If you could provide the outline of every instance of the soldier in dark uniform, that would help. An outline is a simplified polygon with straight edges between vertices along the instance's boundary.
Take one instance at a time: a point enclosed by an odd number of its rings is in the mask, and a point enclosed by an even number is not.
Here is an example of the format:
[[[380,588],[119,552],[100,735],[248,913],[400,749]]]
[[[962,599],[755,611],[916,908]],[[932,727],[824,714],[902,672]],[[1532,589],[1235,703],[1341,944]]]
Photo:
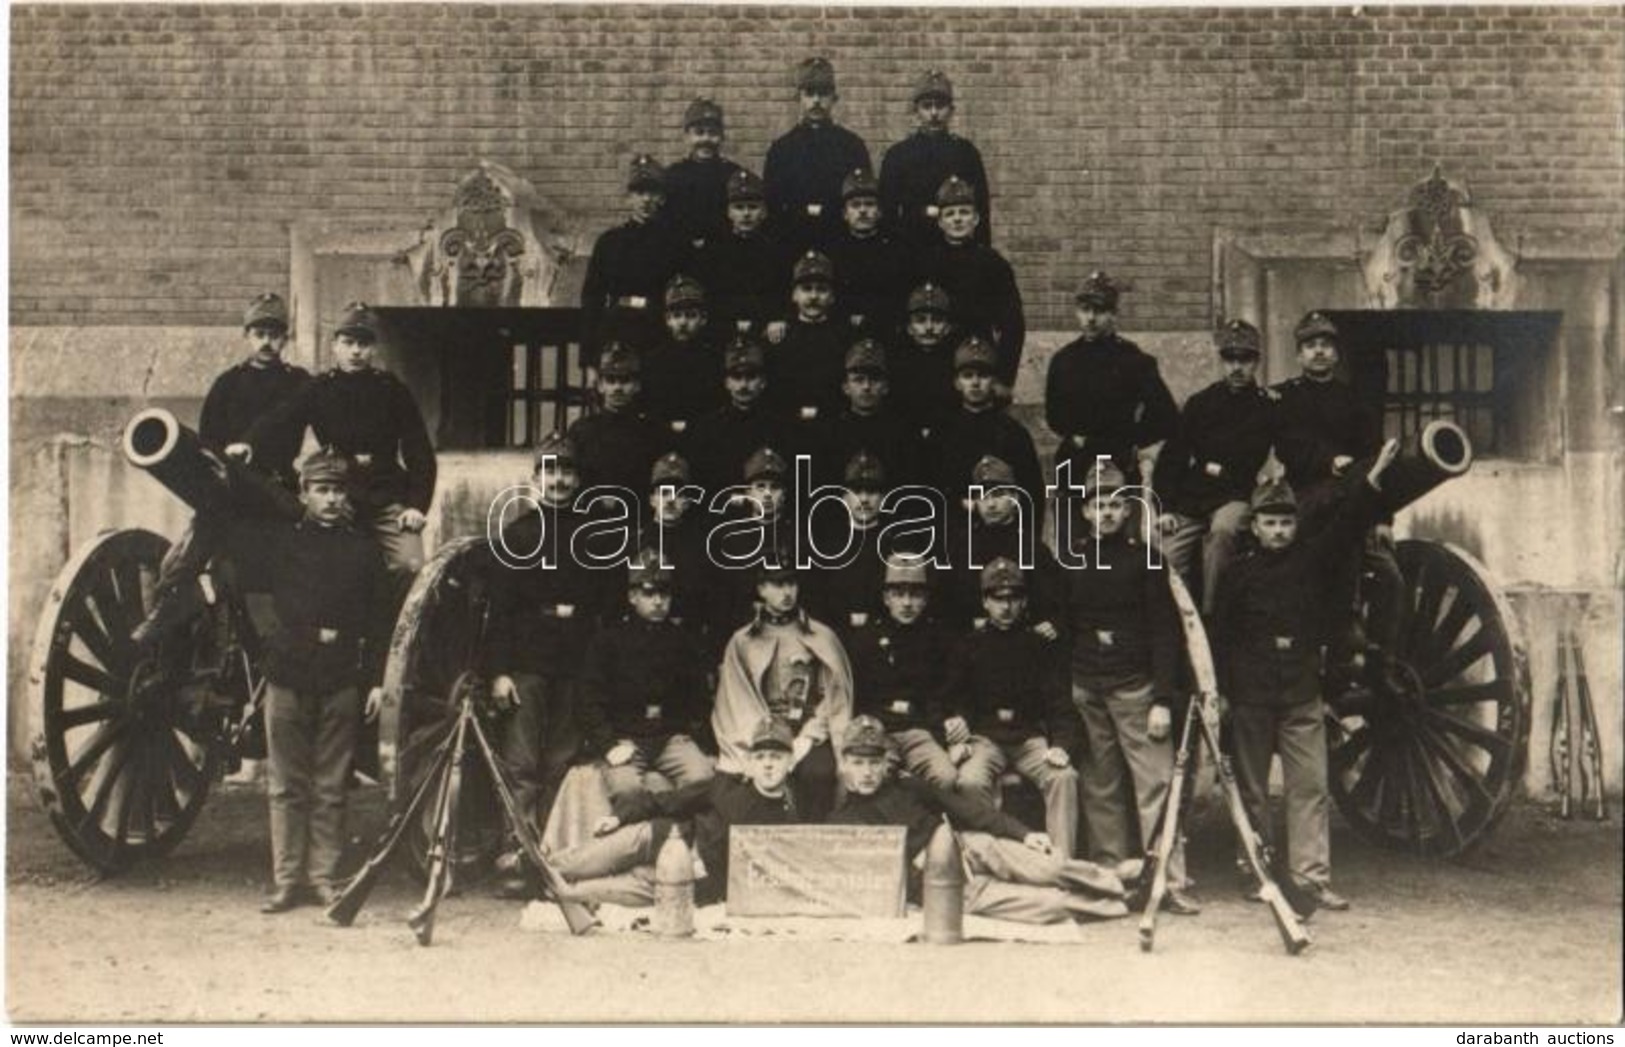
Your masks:
[[[688,454],[696,482],[705,490],[708,499],[737,484],[746,458],[758,447],[783,445],[787,427],[778,414],[767,409],[763,399],[768,386],[761,344],[750,336],[739,336],[728,348],[724,357],[724,384],[728,402],[715,411],[699,418],[694,424]]]
[[[640,536],[640,547],[655,550],[664,564],[674,569],[671,581],[672,601],[670,618],[689,629],[708,645],[719,650],[721,642],[709,633],[710,617],[707,610],[717,579],[706,549],[708,520],[700,489],[692,485],[689,462],[677,452],[668,452],[655,462],[651,470],[649,490],[649,512]]]
[[[756,564],[780,550],[796,550],[802,524],[793,511],[789,486],[793,478],[792,465],[775,449],[764,445],[749,455],[740,471],[745,485],[728,504],[722,521],[714,524],[707,537],[707,555],[716,567],[711,604],[711,636],[725,642],[733,632],[751,620],[757,597]]]
[[[611,797],[648,788],[671,789],[710,779],[713,763],[697,742],[707,735],[711,696],[707,687],[703,652],[694,633],[671,619],[674,569],[661,565],[658,552],[643,549],[628,569],[628,611],[590,638],[577,679],[578,705],[586,751],[605,760],[605,786]]]
[[[815,616],[829,624],[843,640],[877,614],[885,561],[879,543],[884,523],[880,507],[889,488],[888,474],[881,460],[867,450],[859,449],[846,463],[843,480],[844,495],[842,506],[818,505],[810,511],[807,530],[820,558],[807,578],[804,603]]]
[[[657,423],[642,413],[638,406],[641,366],[637,353],[615,341],[605,344],[600,360],[596,385],[601,411],[577,419],[566,433],[577,450],[577,464],[584,487],[615,487],[626,493],[635,509],[639,509],[650,468],[668,441]]]
[[[1140,457],[1174,433],[1179,411],[1159,372],[1157,360],[1115,332],[1120,286],[1098,270],[1087,278],[1075,296],[1082,336],[1057,351],[1048,365],[1045,399],[1045,423],[1062,439],[1055,459],[1084,463],[1085,469],[1103,455],[1112,458],[1133,484],[1141,483]]]
[[[836,273],[836,298],[853,326],[878,337],[889,338],[898,328],[907,291],[910,255],[882,225],[878,185],[872,173],[864,168],[848,173],[842,184],[844,229],[829,245],[828,252]]]
[[[842,222],[842,181],[854,169],[873,170],[868,148],[861,137],[834,122],[833,109],[838,99],[833,67],[826,58],[805,59],[796,69],[795,80],[802,113],[799,123],[772,143],[765,158],[763,171],[770,217],[778,234],[796,253],[826,246],[840,233]]]
[[[890,386],[887,350],[874,339],[862,339],[849,348],[845,357],[845,377],[842,384],[847,406],[839,412],[821,420],[817,447],[821,456],[815,463],[815,482],[839,483],[841,468],[860,450],[867,450],[880,460],[893,487],[924,482],[924,445],[917,429],[890,407],[888,400]]]
[[[1129,506],[1116,492],[1126,484],[1123,472],[1106,458],[1084,479],[1091,496],[1081,502],[1086,531],[1073,537],[1073,552],[1086,567],[1065,572],[1072,701],[1083,724],[1089,757],[1082,774],[1082,799],[1091,860],[1111,866],[1145,852],[1154,845],[1173,776],[1174,754],[1170,741],[1183,647],[1182,629],[1163,568],[1150,568],[1147,549],[1129,525]],[[1184,842],[1178,839],[1168,862],[1169,887],[1162,907],[1178,915],[1195,915],[1201,908],[1186,891]]]
[[[995,391],[997,357],[993,347],[979,337],[970,336],[954,352],[955,385],[960,397],[960,406],[933,430],[926,452],[934,478],[933,485],[945,496],[950,510],[960,506],[976,463],[989,454],[1011,465],[1018,486],[1027,494],[1033,508],[1028,520],[1036,535],[1042,533],[1046,501],[1045,483],[1032,439],[1026,428],[1009,416],[1000,404]]]
[[[940,235],[934,245],[920,256],[918,276],[944,288],[950,300],[955,326],[962,332],[979,334],[998,349],[996,374],[1006,400],[1014,384],[1024,348],[1026,329],[1023,304],[1012,267],[993,247],[978,243],[973,235],[981,222],[973,187],[961,178],[951,177],[942,183],[936,195]]]
[[[228,546],[243,553],[234,565],[246,588],[257,589],[269,585],[260,557],[252,555],[262,528],[298,518],[302,512],[294,492],[297,482],[292,465],[300,447],[301,432],[267,447],[248,467],[242,483],[232,488],[229,509],[199,509],[185,534],[165,554],[154,589],[153,605],[146,618],[132,633],[133,641],[143,646],[154,642],[170,624],[186,618],[199,598],[192,583],[216,555]],[[283,361],[282,354],[287,343],[288,315],[284,300],[271,292],[253,299],[243,315],[243,337],[251,356],[215,378],[205,398],[197,430],[204,447],[239,458],[249,457],[244,437],[260,417],[297,393],[312,378],[306,370]]]
[[[947,790],[914,778],[891,778],[888,738],[882,724],[871,716],[855,717],[841,738],[842,800],[828,819],[831,824],[905,826],[905,856],[912,869],[944,821],[956,832],[966,874],[964,912],[1032,924],[1127,916],[1124,886],[1118,871],[1073,858],[1045,833],[1037,833],[976,795]]]
[[[725,235],[709,239],[695,260],[695,272],[710,297],[711,321],[730,338],[737,333],[750,333],[760,338],[782,330],[785,290],[790,285],[793,254],[766,224],[767,210],[763,180],[749,171],[738,171],[730,177],[726,186],[728,230]]]
[[[1177,427],[1158,455],[1152,483],[1164,515],[1158,520],[1162,550],[1193,592],[1202,592],[1204,610],[1210,612],[1218,579],[1236,554],[1250,526],[1248,499],[1276,439],[1277,394],[1259,387],[1257,379],[1262,343],[1261,332],[1245,320],[1231,320],[1214,335],[1224,369],[1223,379],[1192,395],[1183,406]],[[1196,569],[1199,549],[1201,570]]]
[[[646,153],[632,159],[627,182],[628,221],[601,234],[594,245],[581,291],[583,340],[582,359],[590,383],[594,379],[601,345],[613,339],[635,346],[649,346],[659,337],[663,292],[673,276],[688,269],[693,249],[664,211],[666,171]]]
[[[665,207],[684,239],[697,249],[709,241],[726,235],[728,230],[726,187],[731,176],[744,168],[720,155],[725,133],[723,109],[708,98],[698,98],[689,104],[684,115],[684,130],[689,146],[688,156],[667,167],[665,183],[667,197]]]
[[[573,554],[575,533],[592,521],[591,515],[574,505],[580,482],[578,450],[569,438],[555,433],[544,438],[536,447],[533,483],[540,493],[534,507],[505,525],[492,549],[498,559],[491,584],[489,624],[480,664],[497,708],[512,710],[503,730],[501,753],[516,786],[515,795],[522,811],[542,825],[558,787],[581,742],[581,726],[575,712],[573,684],[582,653],[617,594],[613,572],[597,569]]]
[[[848,633],[845,643],[852,664],[856,713],[874,716],[884,725],[905,770],[942,789],[952,789],[957,783],[958,769],[949,757],[940,737],[944,718],[939,704],[953,638],[943,625],[927,616],[932,592],[928,567],[895,559],[885,562],[880,598],[884,611]]]
[[[260,908],[265,914],[286,912],[308,899],[325,906],[334,899],[344,841],[345,802],[359,723],[376,715],[383,695],[379,687],[387,632],[379,628],[390,593],[378,548],[349,526],[348,488],[352,464],[344,455],[323,449],[306,458],[301,470],[300,497],[306,510],[302,521],[272,538],[278,568],[271,585],[276,625],[267,638],[265,716],[269,762],[269,795],[274,889]]]
[[[971,187],[981,221],[973,234],[976,243],[991,246],[991,214],[989,184],[980,153],[973,143],[949,130],[954,111],[953,87],[948,77],[938,70],[929,70],[921,76],[913,91],[912,104],[917,123],[914,133],[887,149],[881,165],[879,186],[886,220],[900,241],[914,249],[924,249],[936,241],[938,209],[936,194],[948,177],[958,177]]]
[[[810,250],[794,263],[791,296],[794,314],[787,322],[782,338],[770,346],[767,358],[770,403],[789,421],[809,424],[838,412],[844,402],[841,391],[846,353],[852,340],[850,328],[838,320],[833,268],[827,256]],[[809,433],[800,443],[807,444],[813,435]]]
[[[914,288],[907,299],[907,318],[901,335],[888,359],[892,380],[890,391],[892,405],[925,437],[959,408],[959,395],[955,387],[954,349],[957,344],[950,315],[952,302],[940,286],[927,282]]]
[[[1382,441],[1382,417],[1335,375],[1339,360],[1338,331],[1326,314],[1313,311],[1303,317],[1295,331],[1302,374],[1277,386],[1279,427],[1275,451],[1286,470],[1286,479],[1297,493],[1305,528],[1317,531],[1346,495],[1349,466],[1374,454]],[[1405,598],[1404,583],[1394,556],[1391,517],[1382,517],[1363,545],[1362,554],[1340,563],[1323,618],[1330,649],[1328,659],[1340,677],[1354,658],[1365,652],[1367,678],[1380,687],[1388,687]],[[1362,593],[1369,605],[1367,620],[1369,652],[1360,651],[1351,611],[1363,571],[1370,578]]]
[[[1068,755],[1080,739],[1081,725],[1069,702],[1063,644],[1040,636],[1028,626],[1026,576],[1014,561],[1002,558],[993,561],[983,570],[981,583],[986,622],[953,650],[942,702],[948,715],[943,732],[959,767],[959,790],[993,804],[1003,770],[1011,766],[1044,794],[1047,832],[1063,859],[1075,855],[1079,807],[1077,774]]]
[[[665,290],[665,333],[642,358],[642,403],[651,418],[667,430],[661,441],[668,448],[684,447],[694,421],[720,407],[725,398],[723,387],[723,352],[709,323],[705,292],[701,285],[690,277],[681,275],[674,277]]]
[[[252,426],[242,442],[252,447],[250,462],[265,454],[278,455],[292,442],[297,447],[308,427],[320,444],[349,456],[357,468],[350,492],[358,526],[378,541],[401,596],[424,559],[421,535],[435,488],[438,464],[421,414],[408,388],[394,375],[371,367],[379,331],[379,317],[368,305],[358,302],[345,307],[332,342],[337,365],[306,384]]]
[[[954,514],[948,545],[952,568],[943,580],[945,591],[943,618],[956,627],[969,628],[984,613],[980,574],[987,564],[1001,557],[1029,565],[1028,615],[1034,629],[1048,640],[1058,639],[1065,585],[1060,567],[1034,525],[1031,512],[1021,510],[1016,474],[1008,463],[994,455],[984,455],[970,473],[970,486],[982,488],[980,496],[972,499],[969,514]]]
[[[1271,758],[1281,756],[1287,824],[1287,862],[1294,880],[1318,896],[1320,909],[1343,910],[1350,904],[1331,888],[1325,722],[1326,712],[1320,688],[1320,611],[1328,599],[1327,570],[1340,558],[1348,558],[1381,509],[1378,494],[1383,473],[1397,453],[1397,441],[1388,441],[1367,474],[1335,508],[1323,530],[1299,536],[1299,509],[1290,484],[1271,480],[1259,486],[1251,498],[1252,530],[1259,546],[1237,559],[1219,582],[1212,619],[1220,690],[1229,702],[1231,739],[1237,779],[1252,824],[1267,840],[1272,836],[1268,789]]]

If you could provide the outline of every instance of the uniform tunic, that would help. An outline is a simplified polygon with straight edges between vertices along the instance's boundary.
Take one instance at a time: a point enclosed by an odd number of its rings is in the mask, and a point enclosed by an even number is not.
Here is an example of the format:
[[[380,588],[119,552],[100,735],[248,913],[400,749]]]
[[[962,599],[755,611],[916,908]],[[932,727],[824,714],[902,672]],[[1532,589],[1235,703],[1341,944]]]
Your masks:
[[[1255,385],[1236,390],[1221,380],[1192,395],[1183,406],[1175,432],[1158,454],[1153,484],[1164,509],[1195,518],[1205,518],[1222,505],[1234,501],[1247,502],[1276,437],[1278,396]]]
[[[878,519],[866,527],[855,526],[848,515],[832,507],[822,508],[814,517],[811,528],[820,552],[833,555],[851,543],[850,562],[840,567],[819,565],[805,577],[803,603],[816,618],[831,625],[844,642],[862,619],[854,622],[853,615],[868,616],[871,620],[881,612],[880,592],[884,578],[885,565],[878,543],[885,521]]]
[[[254,424],[247,435],[257,459],[261,453],[278,454],[292,441],[301,441],[306,427],[312,429],[318,442],[357,459],[358,471],[351,493],[362,506],[374,508],[396,504],[426,512],[434,493],[437,471],[434,451],[418,407],[405,385],[392,374],[372,368],[349,372],[334,368],[302,385],[293,395]]]
[[[485,662],[492,673],[571,677],[600,619],[622,590],[619,584],[624,576],[614,571],[594,569],[571,552],[576,533],[593,520],[587,513],[543,504],[538,511],[521,515],[502,529],[503,542],[511,557],[524,557],[536,550],[546,535],[544,551],[552,567],[494,565]]]
[[[911,253],[882,230],[862,239],[845,230],[829,244],[827,253],[834,267],[836,300],[841,312],[855,320],[861,318],[861,331],[888,343],[901,320],[909,291]]]
[[[381,674],[388,636],[377,624],[390,593],[379,550],[366,536],[345,525],[327,525],[308,517],[272,538],[278,566],[271,583],[276,625],[267,641],[266,675],[272,682],[296,691],[321,694],[375,682]],[[321,630],[333,630],[337,637],[323,641]]]
[[[1045,418],[1049,427],[1063,438],[1060,450],[1091,466],[1100,454],[1112,457],[1133,482],[1138,479],[1137,451],[1152,446],[1174,434],[1179,411],[1159,372],[1156,359],[1114,333],[1097,339],[1078,338],[1057,352],[1050,362],[1046,379]],[[1081,483],[1084,477],[1075,473],[1073,483]]]
[[[725,341],[737,333],[739,322],[745,320],[758,335],[771,322],[781,317],[789,304],[793,258],[791,251],[771,232],[761,230],[749,237],[741,237],[731,231],[726,235],[708,240],[697,256],[694,265],[695,275],[706,292],[711,324]]]
[[[1333,478],[1332,463],[1337,456],[1346,456],[1357,460],[1375,453],[1382,442],[1382,418],[1364,404],[1350,386],[1336,379],[1318,383],[1300,375],[1275,387],[1279,396],[1277,454],[1286,469],[1286,480],[1301,494],[1311,486]]]
[[[706,490],[708,500],[726,488],[744,484],[743,467],[749,456],[762,447],[778,448],[785,445],[788,427],[777,413],[770,410],[759,401],[750,410],[743,410],[730,402],[697,420],[690,431],[689,458],[695,482]]]
[[[833,317],[816,324],[794,319],[789,320],[782,342],[769,346],[766,363],[768,376],[767,396],[774,406],[791,420],[809,420],[838,412],[846,404],[842,389],[845,355],[853,339],[851,327]],[[808,416],[806,408],[816,408],[816,416]]]
[[[1021,623],[1006,630],[990,625],[970,633],[953,650],[942,702],[946,716],[962,716],[972,732],[1000,746],[1015,746],[1035,737],[1047,737],[1052,747],[1071,748],[1082,731],[1069,700],[1062,646],[1042,639]]]
[[[1074,680],[1095,692],[1111,692],[1150,683],[1156,700],[1166,702],[1177,695],[1183,644],[1182,630],[1164,570],[1147,567],[1147,547],[1120,531],[1097,542],[1087,535],[1077,536],[1075,549],[1087,562],[1087,566],[1063,572],[1066,587],[1064,611],[1070,643],[1071,674]]]
[[[642,379],[641,402],[650,417],[667,429],[668,434],[662,438],[663,449],[678,449],[685,446],[694,421],[720,407],[726,400],[722,354],[707,327],[691,342],[679,343],[666,334],[642,358]]]
[[[710,601],[719,582],[705,547],[708,530],[713,520],[703,504],[691,504],[681,518],[674,522],[668,523],[645,519],[640,537],[640,546],[658,549],[663,562],[673,569],[671,618],[680,621],[707,641],[706,646],[719,648],[725,637],[718,641],[708,636]]]
[[[635,509],[647,500],[647,491],[653,463],[669,446],[668,431],[634,408],[620,411],[605,410],[578,419],[569,427],[568,434],[578,448],[578,465],[584,489],[600,485],[617,487],[636,496]]]
[[[675,733],[702,738],[710,710],[711,695],[706,690],[701,651],[692,632],[673,621],[651,622],[631,614],[596,633],[587,647],[577,679],[578,703],[587,750],[602,756],[621,738],[658,748]]]
[[[999,557],[1008,558],[1019,564],[1031,562],[1034,566],[1026,572],[1029,620],[1034,623],[1049,621],[1060,628],[1066,584],[1061,567],[1030,521],[1019,527],[1015,519],[1001,524],[989,524],[972,510],[968,526],[962,514],[956,516],[954,526],[950,527],[948,553],[953,566],[944,579],[946,591],[942,613],[943,619],[967,628],[985,614],[980,583],[982,569]],[[1023,557],[1023,545],[1028,555]]]
[[[727,235],[729,230],[727,215],[727,184],[730,176],[744,169],[733,161],[719,156],[709,161],[688,157],[671,164],[665,171],[666,200],[663,208],[686,242],[697,245],[697,241],[710,241]]]
[[[940,707],[949,654],[955,640],[941,625],[923,619],[903,626],[881,610],[865,626],[852,630],[846,643],[853,669],[856,713],[876,716],[890,733],[916,729],[928,730],[940,741],[944,716]]]
[[[939,236],[937,244],[922,254],[913,282],[915,286],[928,280],[937,284],[948,293],[954,326],[961,332],[978,334],[990,340],[997,351],[997,377],[1007,385],[1014,383],[1024,348],[1026,329],[1023,304],[1012,267],[995,249],[973,242],[952,244]]]
[[[1045,481],[1031,437],[1025,427],[997,407],[974,412],[961,407],[943,420],[928,439],[926,453],[934,479],[933,484],[947,498],[950,512],[956,515],[972,481],[973,468],[981,458],[988,455],[998,457],[1012,467],[1017,485],[1032,499],[1036,527],[1041,530],[1045,505]]]
[[[848,129],[832,122],[818,123],[803,121],[775,140],[768,149],[762,170],[769,213],[776,232],[796,253],[832,242],[843,228],[842,188],[845,177],[856,169],[872,169],[869,151],[863,139]]]
[[[875,412],[865,415],[856,413],[849,407],[819,420],[820,434],[817,443],[821,458],[816,461],[814,475],[818,483],[842,484],[846,466],[859,451],[866,450],[882,463],[887,488],[923,483],[929,480],[924,467],[924,442],[915,427],[883,403]]]
[[[199,437],[206,446],[220,451],[232,443],[245,442],[254,425],[263,415],[294,395],[312,378],[305,369],[279,361],[262,365],[248,360],[227,370],[217,377],[205,397],[199,420]],[[256,449],[250,468],[291,488],[295,487],[297,480],[294,464],[301,447],[303,434],[284,431],[268,437],[263,448]]]
[[[672,277],[686,270],[693,251],[680,230],[668,219],[658,216],[646,222],[628,221],[601,234],[595,243],[582,287],[583,333],[582,363],[595,368],[603,342],[621,339],[640,349],[659,338],[664,290]]]
[[[1016,819],[975,798],[932,786],[914,778],[885,781],[874,793],[866,796],[847,792],[830,817],[829,824],[872,825],[900,825],[906,827],[906,852],[911,863],[926,847],[945,816],[957,830],[985,832],[1000,838],[1021,840],[1031,831]]]
[[[890,377],[888,403],[925,436],[959,409],[960,399],[954,383],[953,359],[955,340],[952,334],[934,347],[921,346],[905,335],[887,355]]]
[[[878,179],[885,218],[900,239],[919,248],[934,242],[939,235],[935,212],[937,192],[949,176],[958,176],[972,187],[981,221],[974,235],[975,243],[991,245],[991,208],[987,177],[979,150],[971,141],[952,132],[917,129],[913,134],[889,147],[883,158]]]

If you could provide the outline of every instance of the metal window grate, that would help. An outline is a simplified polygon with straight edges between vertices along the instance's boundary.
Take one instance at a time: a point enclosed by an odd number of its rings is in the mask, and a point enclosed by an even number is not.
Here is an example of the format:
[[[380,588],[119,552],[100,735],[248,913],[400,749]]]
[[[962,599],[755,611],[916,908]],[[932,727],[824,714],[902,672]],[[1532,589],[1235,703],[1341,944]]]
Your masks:
[[[1427,341],[1412,345],[1387,348],[1388,380],[1385,398],[1385,436],[1406,438],[1420,432],[1430,421],[1448,419],[1463,427],[1480,453],[1496,454],[1500,445],[1496,396],[1497,370],[1495,348],[1488,344]]]

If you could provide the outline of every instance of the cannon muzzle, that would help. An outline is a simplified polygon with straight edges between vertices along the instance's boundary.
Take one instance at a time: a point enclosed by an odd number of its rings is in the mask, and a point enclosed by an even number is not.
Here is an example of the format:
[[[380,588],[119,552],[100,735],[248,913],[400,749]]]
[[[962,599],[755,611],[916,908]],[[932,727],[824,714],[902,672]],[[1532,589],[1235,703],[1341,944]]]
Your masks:
[[[275,483],[205,446],[196,432],[184,425],[169,410],[150,407],[134,416],[125,427],[121,445],[128,462],[146,471],[196,512],[248,519],[298,520],[301,508],[292,494]]]
[[[1434,419],[1415,437],[1407,439],[1398,456],[1383,475],[1381,502],[1389,512],[1395,512],[1412,504],[1440,485],[1468,472],[1473,460],[1473,451],[1470,439],[1461,427],[1450,421]],[[1363,478],[1375,460],[1374,456],[1349,469],[1348,475]]]

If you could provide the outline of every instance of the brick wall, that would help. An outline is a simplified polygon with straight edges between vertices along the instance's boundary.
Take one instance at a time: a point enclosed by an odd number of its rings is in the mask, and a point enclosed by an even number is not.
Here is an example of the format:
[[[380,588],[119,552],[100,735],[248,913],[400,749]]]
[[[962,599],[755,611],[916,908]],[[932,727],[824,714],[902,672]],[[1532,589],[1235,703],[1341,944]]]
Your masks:
[[[1133,330],[1199,330],[1209,323],[1212,227],[1274,220],[1340,228],[1374,224],[1434,162],[1468,182],[1511,242],[1522,227],[1623,224],[1625,17],[1617,7],[1253,10],[950,9],[417,5],[21,5],[11,8],[12,322],[19,325],[227,324],[250,294],[287,285],[289,222],[315,214],[426,216],[447,204],[454,181],[481,155],[514,167],[592,230],[614,221],[624,161],[636,150],[679,155],[681,109],[694,94],[710,93],[728,109],[732,154],[753,167],[795,113],[787,73],[794,59],[819,51],[834,58],[843,91],[839,117],[866,137],[876,155],[909,130],[908,84],[928,64],[946,68],[960,93],[958,128],[981,144],[994,186],[996,242],[1014,261],[1035,330],[1069,327],[1070,290],[1087,269],[1101,264],[1134,280],[1123,323]]]

